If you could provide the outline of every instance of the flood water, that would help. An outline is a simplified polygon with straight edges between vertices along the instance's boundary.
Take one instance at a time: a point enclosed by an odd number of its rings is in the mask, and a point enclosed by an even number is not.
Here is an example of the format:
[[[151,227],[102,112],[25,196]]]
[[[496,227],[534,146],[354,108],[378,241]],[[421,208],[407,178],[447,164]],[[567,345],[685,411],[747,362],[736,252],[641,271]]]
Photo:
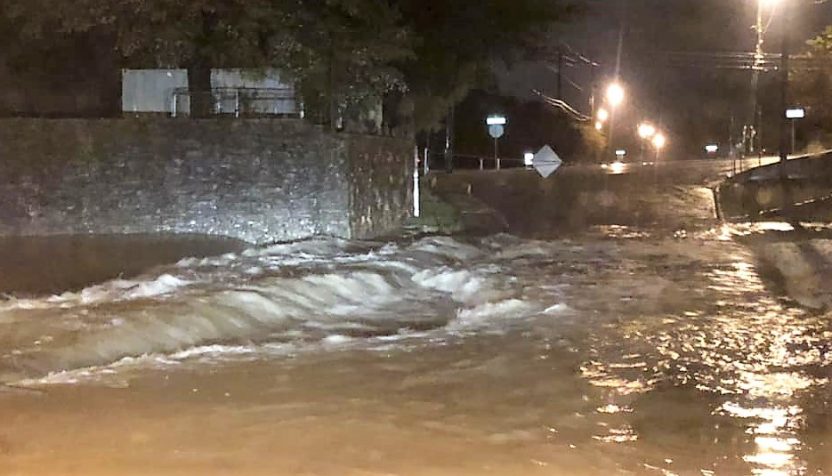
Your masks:
[[[186,258],[133,277],[93,283],[75,292],[33,295],[10,293],[0,304],[0,475],[240,475],[598,475],[809,475],[832,474],[832,320],[828,314],[804,310],[768,289],[752,253],[734,239],[737,229],[721,226],[684,232],[601,226],[574,238],[538,241],[503,235],[475,239],[428,237],[383,244],[319,240],[251,249],[208,258]]]

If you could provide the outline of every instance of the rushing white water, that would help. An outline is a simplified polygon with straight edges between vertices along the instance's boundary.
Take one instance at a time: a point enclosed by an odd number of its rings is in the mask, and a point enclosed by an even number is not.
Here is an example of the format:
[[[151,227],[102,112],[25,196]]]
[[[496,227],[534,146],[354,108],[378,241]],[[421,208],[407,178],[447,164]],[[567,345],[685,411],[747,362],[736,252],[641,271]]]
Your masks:
[[[556,301],[533,303],[523,300],[520,292],[499,264],[481,262],[488,251],[447,238],[427,238],[408,244],[349,243],[336,240],[318,240],[274,246],[206,259],[184,259],[174,266],[159,268],[152,274],[94,285],[77,292],[39,298],[8,299],[0,304],[0,325],[13,332],[2,332],[2,375],[5,382],[92,367],[103,366],[150,355],[190,356],[194,349],[209,348],[221,352],[237,353],[237,346],[279,342],[315,342],[338,335],[370,337],[393,335],[444,327],[457,330],[488,324],[501,316],[529,316],[556,305]],[[234,342],[233,347],[215,346]]]

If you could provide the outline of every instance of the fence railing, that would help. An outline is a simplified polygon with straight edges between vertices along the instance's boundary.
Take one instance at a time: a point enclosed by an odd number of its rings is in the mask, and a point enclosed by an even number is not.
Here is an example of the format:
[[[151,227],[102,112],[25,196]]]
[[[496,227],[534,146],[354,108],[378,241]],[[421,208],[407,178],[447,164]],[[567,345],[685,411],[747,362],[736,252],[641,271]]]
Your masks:
[[[209,106],[210,113],[216,115],[231,115],[235,117],[252,116],[263,116],[304,117],[303,103],[297,99],[294,89],[246,88],[215,88],[208,91],[191,91],[187,88],[177,88],[172,93],[170,114],[173,118],[182,115],[190,115],[192,106],[197,103]]]
[[[420,155],[420,166],[424,175],[432,171],[439,171],[451,169],[470,170],[499,170],[513,168],[525,168],[526,164],[524,159],[505,157],[500,157],[458,154],[453,155],[449,165],[445,155],[441,152],[435,152],[425,149]]]

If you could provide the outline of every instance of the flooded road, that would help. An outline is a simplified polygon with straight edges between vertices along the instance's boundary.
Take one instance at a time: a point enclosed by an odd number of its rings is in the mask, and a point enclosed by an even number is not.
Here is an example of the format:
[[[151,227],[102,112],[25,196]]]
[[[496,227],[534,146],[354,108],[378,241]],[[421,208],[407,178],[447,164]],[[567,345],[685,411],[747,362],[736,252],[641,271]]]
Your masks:
[[[185,474],[418,475],[590,475],[599,474],[672,475],[832,475],[832,317],[802,309],[767,289],[751,251],[733,239],[738,230],[726,227],[674,233],[619,227],[598,227],[578,238],[538,241],[503,235],[473,239],[430,237],[394,243],[354,243],[325,239],[240,251],[211,258],[184,259],[133,278],[99,282],[80,291],[48,296],[10,295],[0,303],[0,474],[40,475]]]

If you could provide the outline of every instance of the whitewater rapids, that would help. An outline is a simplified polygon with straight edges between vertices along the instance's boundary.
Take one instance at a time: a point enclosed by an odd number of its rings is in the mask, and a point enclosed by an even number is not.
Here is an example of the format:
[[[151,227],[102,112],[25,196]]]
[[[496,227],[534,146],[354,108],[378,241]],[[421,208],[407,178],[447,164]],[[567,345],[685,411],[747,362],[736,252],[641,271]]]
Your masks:
[[[388,339],[436,329],[457,333],[476,326],[494,324],[493,319],[508,315],[518,318],[558,308],[558,293],[533,303],[522,299],[522,288],[494,262],[482,263],[482,258],[493,251],[498,254],[511,237],[496,238],[477,247],[437,236],[407,244],[354,243],[338,240],[317,240],[270,246],[203,259],[189,258],[132,279],[117,279],[59,295],[31,298],[10,297],[0,303],[0,349],[0,380],[6,383],[70,376],[135,359],[170,361],[200,353],[206,348],[233,354],[264,352],[289,343],[296,347],[353,338]]]

